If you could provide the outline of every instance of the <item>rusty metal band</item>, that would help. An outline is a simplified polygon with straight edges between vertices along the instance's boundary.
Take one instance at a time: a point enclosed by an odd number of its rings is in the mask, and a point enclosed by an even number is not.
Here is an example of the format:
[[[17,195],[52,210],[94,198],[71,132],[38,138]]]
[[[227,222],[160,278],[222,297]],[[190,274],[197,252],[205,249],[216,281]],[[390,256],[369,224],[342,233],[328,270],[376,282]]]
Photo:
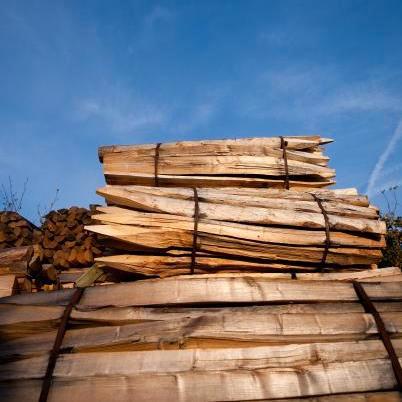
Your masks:
[[[398,386],[398,390],[402,392],[402,369],[397,355],[394,348],[388,332],[383,321],[381,316],[375,307],[375,306],[367,294],[362,284],[356,281],[353,281],[354,289],[358,297],[366,312],[370,314],[374,317],[380,338],[383,343],[386,350],[389,356]]]
[[[325,242],[325,246],[321,262],[321,267],[317,270],[321,271],[324,268],[331,243],[330,236],[330,227],[328,214],[322,204],[322,202],[315,194],[311,194],[318,205],[321,211],[324,218],[325,224],[325,231],[326,237]]]
[[[46,402],[47,400],[50,388],[52,382],[53,374],[56,363],[67,327],[71,312],[73,308],[79,301],[84,291],[84,288],[76,288],[76,289],[69,303],[66,307],[63,314],[53,346],[52,350],[51,350],[45,375],[42,384],[39,402]]]
[[[159,186],[158,168],[159,166],[159,156],[160,146],[163,144],[158,142],[155,148],[154,161],[154,184],[155,186]]]
[[[199,206],[198,193],[196,188],[193,188],[194,196],[194,221],[193,238],[192,251],[191,256],[191,260],[190,273],[193,274],[195,269],[196,263],[197,242],[198,232],[199,210]]]
[[[285,189],[289,189],[290,187],[289,176],[288,161],[287,157],[287,153],[286,149],[288,144],[286,140],[285,140],[283,136],[280,136],[281,144],[281,146],[280,146],[282,150],[284,163],[285,172],[284,187]]]

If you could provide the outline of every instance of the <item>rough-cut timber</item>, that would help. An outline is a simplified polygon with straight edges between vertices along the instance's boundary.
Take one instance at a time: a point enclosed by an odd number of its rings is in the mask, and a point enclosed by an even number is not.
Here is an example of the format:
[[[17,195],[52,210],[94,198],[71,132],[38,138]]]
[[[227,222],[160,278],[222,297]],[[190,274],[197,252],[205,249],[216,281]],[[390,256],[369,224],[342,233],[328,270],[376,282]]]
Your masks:
[[[223,187],[228,186],[251,187],[274,187],[283,188],[287,172],[290,188],[324,187],[334,183],[335,171],[328,167],[328,158],[322,154],[322,145],[331,142],[332,140],[315,136],[294,137],[284,137],[285,151],[280,147],[282,143],[280,137],[264,138],[248,138],[232,140],[188,141],[172,143],[125,146],[108,146],[99,148],[99,157],[102,163],[107,184],[128,184],[196,187]],[[285,164],[284,154],[286,154],[287,164]]]

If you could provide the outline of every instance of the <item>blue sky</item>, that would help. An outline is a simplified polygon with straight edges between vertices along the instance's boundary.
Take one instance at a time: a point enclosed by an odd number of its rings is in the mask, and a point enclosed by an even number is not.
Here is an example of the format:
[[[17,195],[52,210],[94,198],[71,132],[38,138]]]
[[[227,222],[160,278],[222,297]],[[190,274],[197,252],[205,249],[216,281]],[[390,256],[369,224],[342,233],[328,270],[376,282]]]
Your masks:
[[[96,147],[106,144],[164,142],[172,140],[317,133],[334,138],[336,142],[326,148],[332,165],[337,171],[338,187],[356,187],[363,193],[369,193],[373,202],[382,205],[380,190],[402,182],[402,1],[379,1],[296,1],[117,1],[15,1],[2,0],[0,11],[0,181],[5,184],[11,175],[16,188],[21,188],[25,178],[30,177],[23,213],[36,220],[37,204],[48,205],[58,187],[60,192],[56,207],[102,202],[94,190],[104,183]]]

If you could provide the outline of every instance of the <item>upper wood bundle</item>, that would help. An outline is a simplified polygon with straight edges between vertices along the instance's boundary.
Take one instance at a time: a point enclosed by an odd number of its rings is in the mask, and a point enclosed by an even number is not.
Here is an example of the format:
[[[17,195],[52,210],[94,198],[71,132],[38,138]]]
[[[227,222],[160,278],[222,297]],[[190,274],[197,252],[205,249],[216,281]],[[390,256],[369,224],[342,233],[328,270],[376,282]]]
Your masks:
[[[102,257],[95,260],[115,268],[147,275],[168,276],[189,273],[191,261],[196,250],[194,273],[212,273],[226,270],[235,271],[316,270],[324,265],[329,268],[361,268],[376,264],[382,256],[381,249],[384,245],[385,224],[379,219],[378,209],[369,204],[367,198],[351,190],[311,190],[304,192],[274,189],[208,188],[197,189],[196,195],[193,189],[131,186],[120,186],[114,185],[99,189],[98,194],[102,195],[111,206],[96,208],[100,213],[92,217],[101,224],[86,227],[91,231],[107,236],[113,246],[127,251],[122,255]]]
[[[99,148],[99,157],[102,164],[107,184],[130,184],[191,187],[225,187],[229,186],[250,187],[272,187],[283,188],[287,175],[290,188],[299,189],[307,187],[325,187],[334,183],[335,171],[327,166],[329,158],[322,154],[322,145],[333,141],[319,136],[286,136],[282,141],[280,137],[264,138],[251,138],[224,140],[188,141],[158,144],[125,146],[107,146]]]
[[[345,394],[340,401],[398,401],[398,394],[393,393],[396,381],[389,356],[380,339],[374,318],[360,303],[352,283],[333,281],[274,280],[269,276],[251,274],[247,276],[187,276],[89,288],[85,290],[77,305],[72,310],[69,324],[53,374],[48,401],[94,400],[99,401],[212,401],[266,400],[285,398],[318,397],[331,394]],[[64,311],[75,291],[70,290],[13,296],[0,300],[0,324],[2,341],[0,345],[0,392],[4,401],[37,401],[39,396],[49,357]],[[377,282],[362,285],[378,311],[391,338],[397,356],[402,362],[402,282],[385,283]],[[350,395],[349,393],[375,392],[377,399],[371,394]]]
[[[41,237],[41,233],[40,229],[16,212],[12,211],[0,211],[0,250],[6,248],[24,246],[35,244],[39,242]]]

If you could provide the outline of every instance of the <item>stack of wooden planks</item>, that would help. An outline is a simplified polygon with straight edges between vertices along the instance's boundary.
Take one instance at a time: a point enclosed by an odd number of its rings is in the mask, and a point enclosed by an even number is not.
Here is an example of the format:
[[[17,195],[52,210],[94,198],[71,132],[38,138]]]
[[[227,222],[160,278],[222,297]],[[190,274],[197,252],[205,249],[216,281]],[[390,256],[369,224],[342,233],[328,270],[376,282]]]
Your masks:
[[[51,386],[47,401],[95,400],[100,401],[228,401],[263,400],[310,397],[312,401],[400,401],[400,395],[394,391],[397,384],[390,358],[379,335],[374,316],[366,312],[350,279],[356,279],[355,273],[343,273],[342,282],[325,276],[318,279],[315,274],[305,274],[297,280],[274,279],[272,274],[235,274],[180,276],[172,278],[147,280],[85,289],[70,313],[70,319],[51,377]],[[72,290],[20,295],[0,299],[0,327],[2,332],[0,348],[0,392],[4,401],[38,401],[51,351],[66,308],[78,290]],[[365,281],[365,274],[376,282],[359,282],[382,318],[397,356],[402,362],[402,284],[400,271],[390,268],[360,274],[360,280]],[[388,276],[394,277],[392,282],[383,281]]]
[[[170,143],[128,146],[107,146],[99,148],[99,156],[107,183],[125,185],[129,184],[192,187],[220,187],[224,186],[253,187],[283,187],[284,180],[289,179],[289,188],[325,187],[334,183],[335,171],[327,166],[329,158],[322,153],[322,145],[333,141],[319,136],[302,136],[296,137],[288,136],[286,137],[230,139],[226,140],[188,141]]]
[[[12,211],[0,211],[0,250],[12,247],[26,246],[38,243],[40,241],[41,233],[39,228],[16,212]]]
[[[97,208],[98,214],[92,217],[99,225],[86,226],[88,230],[109,237],[111,246],[124,250],[121,254],[100,257],[95,260],[115,269],[147,275],[164,277],[188,273],[275,271],[290,271],[301,272],[323,269],[365,269],[376,264],[381,258],[384,245],[385,223],[379,219],[378,209],[370,204],[366,196],[358,195],[354,189],[344,190],[307,189],[303,191],[275,189],[219,188],[202,188],[196,189],[109,185],[98,190],[110,206]]]
[[[84,267],[92,265],[94,261],[94,256],[98,256],[102,254],[101,250],[94,234],[86,231],[83,227],[92,223],[90,209],[75,207],[71,207],[52,211],[46,216],[42,226],[43,235],[41,241],[44,251],[45,260],[59,269],[64,268],[85,266]]]

